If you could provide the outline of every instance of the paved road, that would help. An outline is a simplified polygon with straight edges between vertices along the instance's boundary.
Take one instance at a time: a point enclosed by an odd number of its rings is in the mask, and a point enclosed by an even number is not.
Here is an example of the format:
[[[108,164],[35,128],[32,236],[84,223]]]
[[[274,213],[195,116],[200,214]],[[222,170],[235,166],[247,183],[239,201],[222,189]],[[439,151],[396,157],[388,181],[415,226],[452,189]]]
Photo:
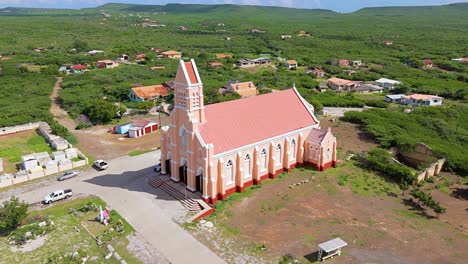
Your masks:
[[[325,112],[330,116],[340,117],[344,116],[344,113],[350,111],[356,111],[360,112],[366,109],[372,108],[370,107],[358,108],[354,108],[336,107],[324,107],[323,110]]]
[[[41,186],[36,189],[26,188],[19,188],[0,193],[0,200],[8,199],[13,194],[26,201],[33,203],[41,201],[45,195],[59,189],[72,188],[74,193],[92,194],[101,197],[112,208],[118,211],[144,238],[158,250],[172,263],[226,263],[220,258],[174,222],[157,203],[151,187],[146,183],[147,176],[152,173],[152,167],[160,158],[160,152],[156,151],[133,157],[122,157],[109,161],[109,167],[106,171],[98,172],[93,169],[81,172],[79,177],[62,182],[52,181],[47,186]]]

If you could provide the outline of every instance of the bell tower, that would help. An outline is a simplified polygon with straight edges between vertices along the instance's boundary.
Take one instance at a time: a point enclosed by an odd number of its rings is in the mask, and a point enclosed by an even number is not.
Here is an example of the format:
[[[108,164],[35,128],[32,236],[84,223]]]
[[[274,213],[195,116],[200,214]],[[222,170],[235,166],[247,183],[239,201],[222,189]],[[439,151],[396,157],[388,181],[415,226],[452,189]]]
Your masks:
[[[191,122],[196,123],[201,123],[205,122],[203,91],[202,83],[194,60],[193,59],[188,62],[180,61],[175,80],[174,97],[174,110],[185,112],[187,113]]]

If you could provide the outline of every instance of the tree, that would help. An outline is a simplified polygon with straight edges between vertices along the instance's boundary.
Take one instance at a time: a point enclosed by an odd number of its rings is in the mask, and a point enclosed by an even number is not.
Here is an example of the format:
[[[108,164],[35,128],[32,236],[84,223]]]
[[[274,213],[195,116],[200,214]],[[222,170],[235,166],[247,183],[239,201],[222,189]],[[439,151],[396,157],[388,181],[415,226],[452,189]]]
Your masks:
[[[92,121],[102,123],[106,123],[110,121],[115,117],[116,117],[118,111],[118,107],[111,102],[109,102],[105,100],[99,99],[94,99],[96,100],[92,100],[88,106],[87,111],[88,115]]]
[[[23,201],[21,201],[16,197],[12,196],[9,201],[4,201],[0,208],[0,233],[1,233],[15,229],[19,225],[21,221],[25,219],[28,214],[29,204]]]
[[[137,108],[139,111],[143,111],[147,112],[152,108],[154,107],[154,102],[150,100],[147,101],[139,102],[137,106]]]
[[[75,39],[74,41],[73,48],[75,48],[78,52],[83,51],[89,50],[89,47],[88,43],[84,41],[79,39]]]

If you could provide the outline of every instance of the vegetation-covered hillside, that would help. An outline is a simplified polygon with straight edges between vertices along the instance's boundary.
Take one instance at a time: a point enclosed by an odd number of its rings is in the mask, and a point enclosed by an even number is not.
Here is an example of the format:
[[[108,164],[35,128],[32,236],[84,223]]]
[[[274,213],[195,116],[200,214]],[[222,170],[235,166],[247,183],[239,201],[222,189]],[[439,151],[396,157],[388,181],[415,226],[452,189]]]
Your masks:
[[[96,98],[126,102],[125,92],[134,83],[153,84],[171,80],[175,73],[176,61],[156,59],[157,53],[149,51],[153,46],[165,50],[174,49],[183,52],[185,58],[194,58],[201,72],[208,104],[236,98],[219,96],[216,91],[229,80],[252,81],[259,87],[279,89],[289,88],[295,83],[309,101],[321,102],[325,105],[363,106],[366,102],[355,100],[352,96],[339,98],[332,93],[318,96],[315,89],[319,83],[314,77],[305,73],[306,69],[321,68],[327,73],[326,78],[332,76],[365,81],[370,81],[383,77],[401,80],[404,84],[398,91],[432,93],[453,100],[467,101],[468,97],[468,63],[456,62],[450,59],[467,56],[468,28],[468,5],[461,4],[433,7],[369,8],[348,14],[341,14],[326,10],[313,10],[231,5],[190,5],[170,4],[163,6],[120,4],[107,4],[99,7],[76,10],[60,10],[11,8],[0,10],[0,22],[4,38],[0,38],[0,54],[10,59],[0,61],[3,71],[0,84],[2,90],[1,119],[0,126],[48,118],[47,107],[48,96],[59,66],[66,64],[89,64],[92,71],[79,75],[64,76],[64,89],[61,94],[64,106],[75,116],[83,112],[87,104]],[[232,64],[239,58],[255,58],[261,56],[297,60],[300,67],[295,71],[287,70],[281,61],[274,60],[277,69],[265,68],[258,71],[249,71],[232,68]],[[93,69],[96,61],[102,59],[115,59],[125,52],[134,60],[136,53],[146,53],[149,59],[144,65],[130,65],[116,69],[100,70]],[[356,75],[348,76],[336,64],[339,59],[361,60],[367,67],[358,69]],[[214,53],[231,53],[234,58],[218,60],[224,64],[223,68],[213,69],[206,67],[206,63],[216,61]],[[434,60],[434,69],[422,69],[422,59]],[[143,22],[166,25],[162,27],[142,27]],[[85,52],[93,49],[104,50],[101,54],[89,55]],[[149,66],[165,66],[166,70],[150,71]],[[26,109],[22,106],[26,97],[31,108]],[[306,31],[311,36],[298,36],[299,31]],[[41,52],[33,51],[38,47],[48,48]],[[35,66],[38,72],[31,72],[29,66]],[[258,29],[264,33],[253,33],[251,29]],[[392,45],[385,45],[383,41],[393,41]],[[292,36],[283,40],[280,35]],[[179,26],[185,26],[188,30],[181,30]],[[382,106],[374,101],[371,105]]]

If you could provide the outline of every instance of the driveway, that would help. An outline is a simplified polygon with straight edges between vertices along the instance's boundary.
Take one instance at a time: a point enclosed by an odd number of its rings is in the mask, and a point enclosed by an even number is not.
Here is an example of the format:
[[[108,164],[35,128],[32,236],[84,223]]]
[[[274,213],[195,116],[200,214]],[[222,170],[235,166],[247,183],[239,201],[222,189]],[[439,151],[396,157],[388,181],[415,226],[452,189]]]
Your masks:
[[[97,171],[90,169],[80,172],[77,178],[61,182],[51,181],[46,185],[40,183],[22,188],[16,188],[0,193],[0,200],[8,199],[12,194],[30,203],[40,202],[46,194],[59,189],[72,188],[74,193],[92,194],[100,197],[113,209],[117,210],[138,232],[146,240],[172,263],[225,263],[222,259],[212,252],[170,219],[178,214],[184,214],[185,211],[178,201],[176,201],[166,194],[149,186],[146,182],[147,176],[152,173],[152,167],[160,158],[160,152],[156,151],[133,157],[121,157],[109,161],[109,168],[105,171]]]
[[[356,111],[360,112],[366,109],[372,108],[370,107],[369,107],[365,106],[364,108],[356,108],[338,107],[325,107],[323,108],[323,112],[326,113],[327,116],[331,116],[340,117],[344,116],[344,113],[350,111]]]

